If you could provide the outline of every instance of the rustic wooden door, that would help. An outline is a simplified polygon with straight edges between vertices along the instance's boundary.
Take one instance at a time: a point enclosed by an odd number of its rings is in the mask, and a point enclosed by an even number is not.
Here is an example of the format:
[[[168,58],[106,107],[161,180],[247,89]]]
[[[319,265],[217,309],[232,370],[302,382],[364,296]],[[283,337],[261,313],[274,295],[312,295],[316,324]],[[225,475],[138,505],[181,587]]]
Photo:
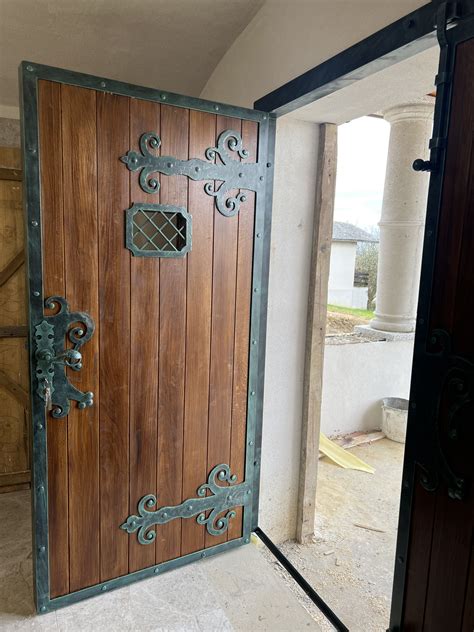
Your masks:
[[[249,541],[257,517],[265,321],[272,164],[273,121],[264,113],[193,99],[24,62],[21,68],[25,186],[29,253],[30,356],[32,405],[35,587],[38,611],[43,612]]]
[[[428,164],[419,162],[414,166],[432,170],[429,194],[408,428],[403,480],[390,631],[471,632],[474,628],[474,382],[474,132],[474,17],[457,20],[448,31],[444,29],[447,6],[443,5],[438,13],[438,27],[441,50],[440,70],[437,79],[437,99],[431,159]]]

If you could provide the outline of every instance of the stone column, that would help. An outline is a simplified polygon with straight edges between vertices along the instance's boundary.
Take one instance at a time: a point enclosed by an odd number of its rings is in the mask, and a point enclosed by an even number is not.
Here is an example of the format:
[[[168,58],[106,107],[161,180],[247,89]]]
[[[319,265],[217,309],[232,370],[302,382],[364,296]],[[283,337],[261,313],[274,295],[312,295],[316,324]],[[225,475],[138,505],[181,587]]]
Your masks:
[[[369,326],[374,329],[391,332],[414,332],[415,326],[428,188],[430,174],[413,171],[412,162],[418,158],[428,159],[429,153],[429,142],[432,132],[434,105],[434,98],[426,97],[418,101],[393,107],[384,112],[384,117],[391,125],[390,137],[380,227],[380,240],[375,315]]]

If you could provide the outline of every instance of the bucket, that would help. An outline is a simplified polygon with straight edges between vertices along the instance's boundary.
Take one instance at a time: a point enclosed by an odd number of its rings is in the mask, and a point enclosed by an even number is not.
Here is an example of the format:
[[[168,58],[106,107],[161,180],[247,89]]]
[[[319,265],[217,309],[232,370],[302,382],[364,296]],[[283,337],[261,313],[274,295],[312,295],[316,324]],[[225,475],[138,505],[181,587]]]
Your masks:
[[[408,408],[408,400],[401,398],[384,398],[382,401],[382,430],[388,439],[401,443],[405,443],[406,430],[407,426]]]

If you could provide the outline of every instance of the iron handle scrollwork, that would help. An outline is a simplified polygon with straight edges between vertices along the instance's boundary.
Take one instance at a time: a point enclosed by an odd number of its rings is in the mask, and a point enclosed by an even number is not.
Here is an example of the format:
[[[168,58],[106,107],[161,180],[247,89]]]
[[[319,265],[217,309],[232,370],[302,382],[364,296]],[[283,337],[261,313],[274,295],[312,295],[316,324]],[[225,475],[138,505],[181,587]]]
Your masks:
[[[55,314],[45,317],[35,328],[36,358],[36,377],[38,382],[37,393],[45,402],[46,408],[51,411],[51,415],[57,419],[66,416],[70,409],[70,400],[76,400],[80,409],[93,405],[93,392],[82,392],[70,383],[65,371],[66,367],[78,372],[82,367],[82,355],[79,349],[92,337],[95,327],[93,319],[85,312],[70,312],[67,301],[63,297],[54,296],[47,299],[45,304],[48,309],[53,309],[59,306],[59,310]],[[73,344],[72,348],[64,349],[66,338]]]
[[[417,422],[414,426],[414,430],[418,435],[416,442],[418,456],[417,461],[422,470],[420,482],[427,491],[436,491],[442,483],[446,484],[449,497],[458,500],[465,500],[472,481],[470,471],[459,472],[460,465],[451,453],[453,448],[457,451],[466,443],[464,436],[468,430],[467,424],[471,424],[470,413],[474,404],[474,365],[468,358],[453,354],[451,336],[446,330],[436,329],[431,332],[427,350],[422,360],[422,364],[419,368],[423,383],[417,399],[417,409],[422,417],[430,426]]]

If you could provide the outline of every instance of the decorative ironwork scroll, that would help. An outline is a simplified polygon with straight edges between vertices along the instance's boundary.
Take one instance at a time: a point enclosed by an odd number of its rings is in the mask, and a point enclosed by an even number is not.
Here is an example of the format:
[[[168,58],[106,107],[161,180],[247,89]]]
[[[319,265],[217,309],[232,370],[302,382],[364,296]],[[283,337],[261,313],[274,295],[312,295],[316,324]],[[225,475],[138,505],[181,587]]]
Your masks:
[[[467,359],[453,354],[450,334],[442,329],[437,329],[432,332],[425,358],[425,364],[422,370],[423,380],[430,386],[425,405],[421,401],[421,412],[425,421],[432,423],[432,428],[418,421],[416,430],[419,434],[418,447],[420,455],[417,460],[422,469],[421,483],[427,491],[436,491],[442,481],[447,485],[449,497],[462,501],[466,496],[470,482],[467,477],[458,472],[459,459],[450,459],[450,444],[465,441],[466,424],[473,424],[472,416],[474,405],[474,364]],[[431,393],[438,393],[438,397],[433,397]]]
[[[93,405],[93,393],[80,391],[70,383],[65,371],[66,366],[76,371],[82,369],[82,356],[79,350],[93,335],[95,327],[93,319],[85,312],[70,312],[67,301],[61,296],[52,296],[45,301],[45,306],[49,309],[54,309],[59,305],[59,310],[51,316],[46,316],[42,322],[35,326],[35,336],[36,348],[35,353],[36,363],[37,393],[45,402],[53,417],[58,418],[66,416],[70,409],[70,400],[76,400],[80,409]],[[66,336],[72,344],[72,348],[65,349]]]
[[[261,163],[240,162],[233,154],[243,159],[249,158],[249,153],[243,146],[241,135],[233,130],[226,130],[219,135],[217,146],[206,148],[205,155],[207,160],[197,159],[183,160],[168,156],[161,156],[151,153],[158,150],[161,144],[161,138],[154,132],[143,133],[139,140],[140,152],[130,150],[120,158],[127,166],[130,171],[140,171],[139,182],[143,191],[147,193],[156,193],[160,187],[160,182],[152,175],[158,173],[170,176],[175,175],[184,175],[195,181],[212,180],[204,185],[204,189],[207,194],[216,198],[217,208],[221,214],[230,217],[238,213],[242,202],[247,198],[240,190],[250,190],[258,193],[263,192],[265,176]]]
[[[168,205],[135,203],[126,212],[126,246],[135,256],[154,257],[178,257],[183,256],[191,250],[192,234],[192,219],[185,208]]]
[[[235,484],[236,476],[230,474],[230,467],[224,463],[214,467],[209,475],[207,483],[200,486],[197,491],[197,498],[191,498],[176,506],[166,506],[153,510],[157,503],[157,498],[152,494],[144,496],[138,503],[138,515],[130,515],[120,528],[130,534],[138,531],[138,541],[142,544],[148,544],[154,541],[156,537],[156,532],[152,527],[159,524],[164,524],[176,518],[190,518],[196,516],[198,524],[205,525],[209,534],[215,536],[219,536],[227,530],[231,518],[235,517],[235,507],[244,506],[250,503],[251,497],[251,487],[248,483]],[[221,516],[225,511],[225,515]]]

